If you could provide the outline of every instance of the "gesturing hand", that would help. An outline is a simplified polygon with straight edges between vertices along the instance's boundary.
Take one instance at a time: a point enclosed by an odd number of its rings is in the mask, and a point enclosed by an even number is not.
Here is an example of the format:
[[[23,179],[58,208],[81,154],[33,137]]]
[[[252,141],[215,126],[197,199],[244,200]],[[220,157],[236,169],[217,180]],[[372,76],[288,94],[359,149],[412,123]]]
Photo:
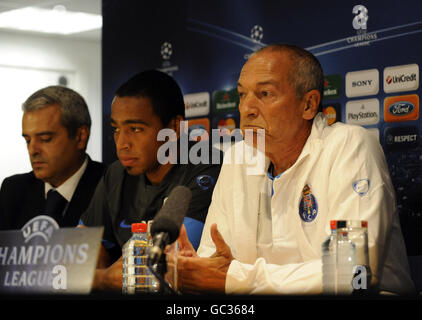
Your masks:
[[[211,237],[216,247],[216,252],[211,256],[207,258],[199,257],[196,253],[188,239],[186,234],[186,230],[182,230],[179,239],[179,243],[180,249],[178,257],[178,281],[179,289],[183,292],[189,293],[210,292],[217,292],[224,293],[225,289],[225,285],[226,275],[231,262],[234,259],[228,246],[219,232],[215,223],[211,227]]]

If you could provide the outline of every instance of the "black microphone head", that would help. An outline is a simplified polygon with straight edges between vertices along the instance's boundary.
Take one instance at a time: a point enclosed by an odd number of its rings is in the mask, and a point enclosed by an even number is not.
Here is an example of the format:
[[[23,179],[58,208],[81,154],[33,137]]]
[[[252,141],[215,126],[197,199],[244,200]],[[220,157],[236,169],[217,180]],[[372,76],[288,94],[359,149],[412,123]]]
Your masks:
[[[178,238],[180,229],[187,211],[188,210],[192,195],[190,189],[184,186],[176,186],[170,193],[168,197],[163,206],[154,219],[151,228],[151,235],[153,236],[158,233],[163,232],[167,232],[169,235],[170,244]]]

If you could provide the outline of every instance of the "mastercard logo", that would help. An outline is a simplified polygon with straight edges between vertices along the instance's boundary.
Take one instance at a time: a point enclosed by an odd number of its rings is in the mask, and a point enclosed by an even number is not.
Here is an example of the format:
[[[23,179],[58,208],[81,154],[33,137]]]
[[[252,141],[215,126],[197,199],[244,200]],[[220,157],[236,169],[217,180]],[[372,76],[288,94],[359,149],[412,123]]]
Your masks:
[[[230,118],[226,119],[223,119],[218,122],[218,129],[229,129],[230,131],[236,128],[236,124],[234,119]]]
[[[202,118],[198,119],[192,119],[188,121],[188,128],[189,136],[192,141],[203,141],[208,140],[209,136],[209,129],[210,127],[208,118]]]
[[[336,122],[337,117],[337,113],[334,107],[330,106],[327,107],[323,109],[323,113],[324,113],[327,119],[328,125],[331,125]]]

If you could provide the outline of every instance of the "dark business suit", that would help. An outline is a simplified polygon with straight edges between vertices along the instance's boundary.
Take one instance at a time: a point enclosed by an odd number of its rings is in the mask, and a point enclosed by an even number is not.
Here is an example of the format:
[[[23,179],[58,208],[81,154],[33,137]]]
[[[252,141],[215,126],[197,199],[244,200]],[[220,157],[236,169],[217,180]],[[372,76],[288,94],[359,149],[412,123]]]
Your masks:
[[[14,175],[4,179],[0,191],[0,230],[6,230],[19,229],[23,227],[27,221],[40,214],[44,214],[45,205],[46,203],[44,182],[36,178],[32,171],[28,173]],[[105,166],[101,163],[93,161],[88,157],[88,165],[77,186],[66,211],[63,221],[59,227],[74,227],[78,224],[80,216],[87,208],[93,195],[97,185],[105,170]]]

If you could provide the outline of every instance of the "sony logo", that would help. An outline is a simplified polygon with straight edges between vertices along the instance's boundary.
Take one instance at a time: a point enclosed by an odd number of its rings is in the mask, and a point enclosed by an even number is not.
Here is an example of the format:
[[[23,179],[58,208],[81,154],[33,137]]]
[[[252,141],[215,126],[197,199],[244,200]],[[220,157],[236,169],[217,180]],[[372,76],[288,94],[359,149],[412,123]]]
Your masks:
[[[355,87],[368,86],[372,85],[372,81],[374,80],[359,80],[357,81],[353,81],[352,83],[352,87]]]

